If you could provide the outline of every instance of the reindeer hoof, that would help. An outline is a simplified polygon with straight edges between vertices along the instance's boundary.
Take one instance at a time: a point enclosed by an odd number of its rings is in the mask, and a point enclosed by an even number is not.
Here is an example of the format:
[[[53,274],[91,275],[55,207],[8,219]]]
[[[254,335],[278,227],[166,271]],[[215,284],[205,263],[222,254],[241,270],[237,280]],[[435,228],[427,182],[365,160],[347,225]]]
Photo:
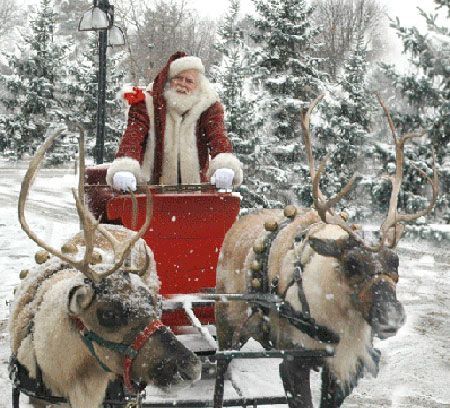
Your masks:
[[[295,218],[295,217],[297,214],[297,208],[293,205],[289,205],[284,208],[284,213],[285,217],[290,218]]]
[[[45,250],[40,250],[35,253],[35,262],[39,265],[43,264],[44,263],[50,258],[50,253]]]

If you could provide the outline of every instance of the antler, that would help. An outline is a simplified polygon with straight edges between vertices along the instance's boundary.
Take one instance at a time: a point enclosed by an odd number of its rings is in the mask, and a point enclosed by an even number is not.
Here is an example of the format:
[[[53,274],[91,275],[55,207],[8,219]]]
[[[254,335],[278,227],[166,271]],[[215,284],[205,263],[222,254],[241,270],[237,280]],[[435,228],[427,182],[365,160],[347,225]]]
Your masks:
[[[328,158],[329,157],[325,157],[320,163],[319,168],[312,181],[313,185],[313,191],[312,189],[314,205],[320,216],[323,221],[326,222],[327,212],[332,216],[333,216],[332,208],[345,196],[350,192],[357,177],[355,174],[347,183],[342,190],[339,191],[336,195],[329,199],[325,201],[325,196],[321,192],[319,187],[321,174],[324,172]],[[322,195],[322,200],[320,199],[320,195]]]
[[[422,169],[417,169],[423,177],[427,179],[432,188],[433,193],[429,204],[425,209],[413,214],[401,214],[397,213],[398,196],[403,178],[404,148],[406,142],[411,138],[423,136],[426,132],[418,133],[410,133],[397,137],[393,121],[389,112],[379,95],[377,94],[378,99],[387,117],[396,147],[396,172],[395,176],[391,178],[392,185],[392,189],[389,206],[388,214],[380,229],[380,242],[374,246],[367,245],[343,219],[332,212],[332,208],[345,196],[350,192],[357,177],[353,176],[340,192],[331,198],[327,200],[320,190],[320,178],[325,169],[328,157],[321,161],[316,173],[313,159],[310,131],[310,116],[312,111],[319,101],[323,98],[323,94],[312,102],[308,110],[301,112],[301,122],[305,146],[307,152],[313,188],[312,192],[314,204],[314,206],[323,222],[338,225],[346,231],[351,236],[366,248],[372,251],[378,251],[389,241],[388,246],[392,248],[396,246],[403,230],[397,225],[401,222],[409,222],[427,214],[432,210],[436,202],[438,194],[438,175],[436,169],[434,148],[432,151],[433,167],[433,176],[432,180]],[[391,232],[394,232],[391,237]]]
[[[315,179],[315,167],[314,158],[312,150],[311,136],[310,131],[310,120],[311,114],[314,109],[319,102],[324,98],[324,94],[320,94],[316,99],[312,101],[308,109],[300,111],[301,117],[301,125],[303,138],[307,154],[310,172],[311,181]],[[325,201],[325,198],[318,188],[317,196],[317,200]]]
[[[149,227],[152,216],[152,201],[150,192],[147,190],[146,213],[146,220],[144,224],[131,240],[122,242],[118,240],[105,228],[96,220],[85,206],[83,197],[84,191],[84,170],[85,166],[84,153],[84,131],[82,127],[79,127],[80,135],[80,149],[79,153],[80,157],[79,191],[77,195],[76,189],[72,189],[72,193],[75,199],[77,211],[79,216],[84,230],[85,248],[85,253],[82,260],[76,260],[66,255],[59,250],[55,249],[39,238],[30,228],[25,217],[25,204],[36,173],[43,160],[45,153],[52,144],[56,137],[60,135],[64,129],[62,128],[56,130],[54,134],[49,136],[38,150],[31,161],[22,183],[18,205],[19,221],[26,234],[41,247],[53,255],[59,258],[84,274],[91,280],[98,281],[118,270],[122,265],[134,245],[143,235]],[[112,267],[102,272],[95,271],[91,266],[94,247],[95,233],[97,230],[111,243],[116,261]],[[148,253],[146,250],[146,261],[144,267],[146,271],[150,262]],[[136,272],[141,274],[143,269],[138,270],[129,272]]]
[[[413,214],[399,214],[397,211],[398,197],[403,177],[404,151],[405,142],[415,137],[422,137],[426,132],[416,133],[410,133],[397,137],[396,131],[389,111],[378,93],[376,95],[387,117],[395,145],[396,157],[396,171],[395,176],[390,178],[392,185],[392,189],[387,217],[380,227],[380,239],[379,248],[383,247],[389,237],[388,236],[392,228],[396,228],[400,222],[409,222],[414,220],[429,213],[435,205],[437,198],[439,189],[438,182],[438,175],[436,169],[434,148],[432,151],[433,180],[421,169],[417,169],[432,187],[432,197],[429,204],[425,209]],[[400,237],[401,233],[395,233],[392,238],[388,246],[392,248],[396,246]]]
[[[323,158],[316,173],[315,169],[314,158],[313,156],[310,129],[310,117],[312,112],[315,107],[323,98],[325,94],[321,94],[316,99],[312,101],[308,109],[301,112],[301,124],[304,142],[305,144],[313,187],[312,192],[314,206],[323,222],[338,225],[351,235],[356,240],[363,243],[362,239],[354,231],[339,215],[334,214],[333,207],[345,196],[350,192],[357,178],[355,174],[342,189],[336,195],[328,199],[324,196],[319,187],[321,175],[324,171],[329,157]]]

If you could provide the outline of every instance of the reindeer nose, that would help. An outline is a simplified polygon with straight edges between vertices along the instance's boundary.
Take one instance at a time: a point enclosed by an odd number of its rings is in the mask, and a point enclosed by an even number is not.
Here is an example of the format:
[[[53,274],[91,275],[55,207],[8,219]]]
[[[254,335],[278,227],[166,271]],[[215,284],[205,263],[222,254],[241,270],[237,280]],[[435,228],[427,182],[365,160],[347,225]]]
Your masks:
[[[171,384],[177,372],[177,366],[174,361],[170,359],[166,359],[161,361],[156,367],[156,371],[157,385],[161,387],[165,387]]]
[[[183,360],[180,372],[183,380],[197,381],[201,378],[202,366],[201,361],[199,357],[194,355],[187,359],[188,360]]]

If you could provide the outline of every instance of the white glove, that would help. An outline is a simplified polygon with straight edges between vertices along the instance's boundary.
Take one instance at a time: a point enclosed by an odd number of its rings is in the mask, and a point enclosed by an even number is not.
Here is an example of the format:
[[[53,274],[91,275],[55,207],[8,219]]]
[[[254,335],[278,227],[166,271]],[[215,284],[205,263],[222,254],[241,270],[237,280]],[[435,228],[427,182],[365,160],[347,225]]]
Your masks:
[[[211,183],[215,184],[216,188],[218,189],[231,190],[232,188],[232,184],[234,176],[234,171],[230,169],[226,168],[221,168],[223,169],[217,169],[211,178]]]
[[[137,183],[136,178],[133,173],[126,171],[119,171],[114,174],[113,179],[113,187],[117,190],[130,191],[136,191]]]

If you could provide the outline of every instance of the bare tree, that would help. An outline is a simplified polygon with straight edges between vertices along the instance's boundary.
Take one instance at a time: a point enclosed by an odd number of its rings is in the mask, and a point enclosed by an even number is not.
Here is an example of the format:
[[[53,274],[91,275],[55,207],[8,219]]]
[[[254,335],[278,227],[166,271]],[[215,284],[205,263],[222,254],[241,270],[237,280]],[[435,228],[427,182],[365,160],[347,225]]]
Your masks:
[[[385,7],[377,0],[313,0],[314,9],[313,18],[316,25],[322,26],[322,32],[317,40],[323,43],[321,56],[327,58],[326,67],[332,78],[335,79],[341,66],[347,55],[348,51],[350,51],[358,38],[363,38],[368,48],[368,59],[372,60],[378,57],[383,50],[384,38],[386,30],[386,14]]]
[[[0,0],[0,37],[1,37],[8,33],[17,22],[18,20],[18,11],[19,9],[16,0]]]
[[[189,54],[199,56],[207,67],[217,60],[216,52],[213,48],[217,23],[209,19],[200,17],[193,10],[189,8],[187,0],[166,0],[146,1],[128,0],[128,2],[117,7],[116,14],[126,24],[127,48],[128,52],[127,69],[130,73],[130,81],[135,82],[141,79],[147,81],[151,80],[173,52],[181,49]]]

